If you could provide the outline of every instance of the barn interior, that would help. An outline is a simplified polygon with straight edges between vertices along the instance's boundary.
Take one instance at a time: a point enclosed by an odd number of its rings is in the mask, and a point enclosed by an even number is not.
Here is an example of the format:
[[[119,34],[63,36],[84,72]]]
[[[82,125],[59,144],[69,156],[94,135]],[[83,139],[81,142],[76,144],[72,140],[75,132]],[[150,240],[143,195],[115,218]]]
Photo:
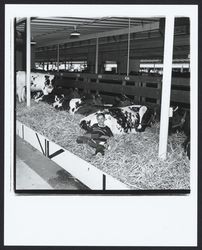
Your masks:
[[[66,88],[77,88],[82,91],[94,93],[98,90],[106,103],[113,103],[115,97],[125,95],[137,104],[161,108],[162,100],[162,87],[164,56],[165,28],[165,18],[154,17],[148,18],[118,17],[86,18],[76,17],[32,17],[30,21],[31,45],[31,51],[30,60],[32,72],[48,72],[53,73],[56,77],[56,85]],[[170,106],[175,105],[180,105],[185,109],[189,110],[190,105],[190,18],[182,17],[175,18],[172,69]],[[27,18],[16,18],[15,23],[15,71],[26,71],[27,60],[26,45]],[[189,164],[186,160],[184,164],[185,170],[182,175],[179,174],[178,183],[176,180],[172,187],[189,189],[189,179],[188,172]],[[141,177],[140,186],[136,185],[134,178],[130,184],[139,189],[157,188],[154,178],[153,185],[145,186],[149,179],[145,178],[143,186]],[[158,146],[158,136],[159,128],[155,127],[156,134],[153,140],[154,144]],[[176,167],[181,160],[175,151]],[[163,185],[159,184],[158,188],[169,188],[170,186],[164,183]],[[99,166],[102,160],[100,158],[98,161],[94,160],[93,164]],[[160,173],[162,170],[161,166],[155,158],[155,163],[159,168]],[[152,171],[146,163],[147,172]],[[71,148],[75,148],[78,146],[71,143]],[[175,139],[180,141],[181,145],[181,138],[176,137]],[[105,163],[104,170],[106,171],[107,167],[107,163]],[[170,151],[173,152],[172,144],[171,140],[171,144]],[[153,158],[153,151],[149,157]],[[172,155],[169,160],[173,162]],[[125,145],[125,139],[123,139],[123,145]],[[154,155],[157,156],[157,148]],[[114,175],[113,170],[109,174]],[[178,143],[174,142],[176,148]],[[165,171],[163,175],[168,176]],[[117,162],[122,162],[120,158]],[[165,183],[170,183],[166,179]],[[143,151],[146,149],[142,146]],[[143,164],[140,160],[140,165]],[[124,172],[125,170],[120,166]]]
[[[113,17],[91,18],[67,17],[57,17],[43,18],[33,17],[31,20],[31,71],[54,72],[58,77],[58,84],[64,87],[71,87],[88,88],[94,92],[94,82],[101,83],[100,90],[105,97],[109,99],[112,94],[126,94],[135,99],[136,102],[143,102],[155,104],[160,104],[160,86],[163,70],[163,59],[165,27],[165,18],[145,18]],[[172,91],[171,102],[182,103],[185,107],[189,107],[190,37],[190,27],[189,18],[180,17],[175,19],[172,76]],[[16,71],[26,69],[26,19],[19,17],[16,21]],[[135,85],[132,89],[130,85]]]

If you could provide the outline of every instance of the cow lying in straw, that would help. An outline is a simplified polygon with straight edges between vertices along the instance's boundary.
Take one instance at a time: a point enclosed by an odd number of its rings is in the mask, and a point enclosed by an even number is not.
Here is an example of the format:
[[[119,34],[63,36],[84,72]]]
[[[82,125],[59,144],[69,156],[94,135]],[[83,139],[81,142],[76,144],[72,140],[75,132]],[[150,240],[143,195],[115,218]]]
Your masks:
[[[145,106],[137,105],[130,105],[132,106],[122,107],[114,107],[106,108],[103,110],[101,112],[105,114],[105,119],[106,117],[105,123],[111,130],[113,134],[119,134],[119,135],[127,133],[131,133],[142,132],[144,131],[146,127],[150,126],[154,119],[155,114],[152,110]],[[82,119],[81,118],[80,124],[81,128],[85,129],[86,127],[91,126],[97,122],[96,115],[101,111],[98,110],[97,112],[93,113]]]
[[[186,138],[182,145],[186,154],[190,160],[190,111],[188,110],[186,110],[181,107],[177,106],[178,107],[173,108],[173,115],[169,120],[169,132],[170,136],[172,133],[181,132],[183,132],[186,136]]]

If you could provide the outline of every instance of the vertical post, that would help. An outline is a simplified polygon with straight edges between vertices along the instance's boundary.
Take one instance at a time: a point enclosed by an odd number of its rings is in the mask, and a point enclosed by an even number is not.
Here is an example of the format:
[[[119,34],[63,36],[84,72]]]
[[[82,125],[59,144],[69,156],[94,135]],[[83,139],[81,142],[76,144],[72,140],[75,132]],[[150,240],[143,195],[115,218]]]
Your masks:
[[[27,17],[26,28],[26,78],[27,94],[27,104],[28,108],[30,106],[31,90],[31,83],[30,85],[31,79],[31,69],[30,71],[31,65],[31,22],[30,17]]]
[[[57,50],[57,72],[59,72],[59,45],[58,43]]]
[[[158,155],[160,159],[166,160],[167,148],[168,133],[169,115],[170,98],[171,88],[172,66],[173,51],[174,29],[174,16],[168,16],[166,17],[165,28],[165,32],[164,49],[163,70],[162,92],[161,103],[161,107],[160,128],[159,149]]]
[[[95,65],[95,74],[98,74],[98,36],[96,39],[96,52]]]
[[[128,34],[128,47],[127,62],[127,77],[129,74],[130,60],[130,19],[129,17],[129,21]]]

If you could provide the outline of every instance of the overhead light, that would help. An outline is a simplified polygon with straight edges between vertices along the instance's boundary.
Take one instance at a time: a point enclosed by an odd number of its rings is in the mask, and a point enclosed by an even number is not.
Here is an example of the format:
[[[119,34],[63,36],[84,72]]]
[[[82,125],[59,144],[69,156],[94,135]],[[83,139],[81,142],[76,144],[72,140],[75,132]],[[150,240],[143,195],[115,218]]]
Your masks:
[[[36,45],[37,42],[35,41],[31,41],[31,45]]]
[[[33,39],[33,36],[31,39],[31,45],[36,45],[37,42]]]
[[[76,26],[74,26],[74,31],[71,32],[70,37],[71,38],[78,38],[80,36],[80,32],[76,29]]]

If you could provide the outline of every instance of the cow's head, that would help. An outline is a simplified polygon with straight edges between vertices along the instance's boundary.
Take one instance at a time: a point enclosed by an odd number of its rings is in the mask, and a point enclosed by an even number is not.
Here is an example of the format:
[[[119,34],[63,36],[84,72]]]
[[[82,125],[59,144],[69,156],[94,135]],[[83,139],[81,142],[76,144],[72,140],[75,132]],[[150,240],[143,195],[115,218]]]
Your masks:
[[[69,111],[72,115],[73,114],[78,110],[79,106],[81,106],[82,102],[80,98],[74,98],[70,100],[69,105]]]
[[[188,110],[186,110],[182,107],[176,106],[178,107],[172,107],[172,115],[169,120],[169,134],[176,133],[174,132],[181,131],[186,131],[186,134],[189,131],[190,127],[190,115]]]
[[[141,106],[138,113],[139,117],[139,122],[137,127],[137,131],[140,132],[144,132],[146,128],[146,127],[150,126],[149,127],[155,122],[156,118],[156,113],[154,109],[149,108],[145,106]]]
[[[35,84],[37,77],[40,77],[37,75],[31,75],[31,86],[37,87],[36,86],[36,84]]]
[[[64,99],[64,95],[63,94],[61,95],[55,95],[55,99],[53,104],[53,108],[54,106],[57,110],[58,109],[62,108]]]
[[[53,75],[45,75],[45,85],[49,85],[54,86],[55,84],[56,77]]]
[[[43,89],[43,94],[45,95],[49,95],[53,90],[54,89],[52,85],[47,85],[49,86],[45,86]]]

